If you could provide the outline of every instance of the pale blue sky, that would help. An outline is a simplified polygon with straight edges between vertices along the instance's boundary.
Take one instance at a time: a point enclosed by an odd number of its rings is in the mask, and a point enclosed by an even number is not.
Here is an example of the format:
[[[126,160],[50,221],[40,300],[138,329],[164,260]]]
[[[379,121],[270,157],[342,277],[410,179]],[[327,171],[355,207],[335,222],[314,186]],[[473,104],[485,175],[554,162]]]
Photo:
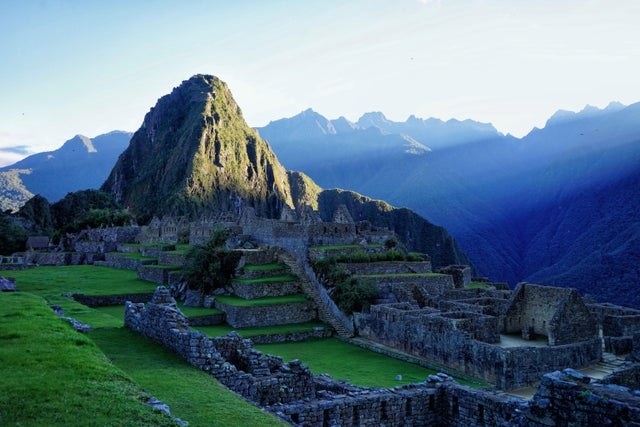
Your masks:
[[[603,107],[613,100],[627,104],[640,101],[640,0],[449,0],[278,1],[0,0],[0,150],[25,145],[32,153],[56,148],[78,133],[92,137],[114,129],[135,131],[158,98],[195,73],[215,74],[228,83],[250,126],[263,126],[271,120],[292,116],[309,107],[332,119],[342,115],[354,121],[366,111],[382,111],[391,119],[404,120],[413,113],[419,117],[471,119],[492,123],[502,132],[523,136],[534,126],[541,126],[557,109],[580,110],[587,104]]]

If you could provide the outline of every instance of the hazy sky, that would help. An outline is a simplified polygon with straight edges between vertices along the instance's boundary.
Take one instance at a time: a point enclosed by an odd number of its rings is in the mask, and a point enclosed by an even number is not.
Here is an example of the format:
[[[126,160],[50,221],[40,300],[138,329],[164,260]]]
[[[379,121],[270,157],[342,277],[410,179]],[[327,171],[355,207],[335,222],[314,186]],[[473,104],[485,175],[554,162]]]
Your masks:
[[[502,132],[522,136],[534,126],[541,126],[557,109],[580,110],[587,104],[603,107],[613,100],[629,104],[640,100],[640,0],[465,0],[261,1],[23,0],[0,0],[0,152],[12,152],[14,161],[26,151],[37,152],[54,149],[78,133],[92,137],[115,129],[135,131],[157,99],[195,73],[215,74],[228,83],[250,126],[263,126],[271,120],[292,116],[309,107],[331,119],[343,115],[353,121],[366,111],[380,111],[393,120],[404,120],[411,114],[421,117],[471,119],[492,123]]]

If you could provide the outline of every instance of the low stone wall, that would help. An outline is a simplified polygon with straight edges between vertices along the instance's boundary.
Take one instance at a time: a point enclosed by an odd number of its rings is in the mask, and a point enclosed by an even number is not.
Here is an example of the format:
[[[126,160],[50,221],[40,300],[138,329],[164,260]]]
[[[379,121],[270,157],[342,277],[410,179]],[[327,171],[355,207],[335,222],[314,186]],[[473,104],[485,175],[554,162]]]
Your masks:
[[[216,314],[200,316],[192,316],[188,318],[188,322],[190,326],[207,326],[216,325],[224,323],[225,319],[225,313],[218,313]]]
[[[59,266],[64,265],[79,264],[81,256],[80,254],[73,255],[72,253],[68,252],[24,252],[23,255],[24,263],[27,265]],[[77,260],[75,263],[72,261]]]
[[[143,293],[139,294],[124,294],[118,295],[96,296],[89,296],[82,294],[73,294],[72,298],[78,302],[89,307],[96,307],[109,306],[124,305],[126,301],[135,302],[146,302],[152,297],[153,293]]]
[[[163,245],[150,245],[152,246],[144,245],[140,245],[139,249],[142,256],[152,258],[159,258],[161,253],[164,251],[174,251],[176,247],[172,244],[167,244]]]
[[[251,401],[262,406],[291,402],[295,400],[314,397],[316,390],[311,372],[299,362],[295,361],[286,364],[279,358],[263,354],[252,347],[251,341],[232,334],[228,336],[211,339],[200,333],[190,329],[187,319],[179,310],[165,287],[159,287],[151,300],[146,305],[127,302],[125,313],[125,326],[154,340],[171,349],[183,357],[191,364],[209,373],[227,387]]]
[[[435,275],[431,276],[377,276],[373,277],[361,276],[357,276],[357,279],[365,283],[370,283],[380,288],[387,286],[404,286],[409,285],[422,287],[426,289],[431,293],[435,295],[441,295],[454,287],[452,276],[444,275]]]
[[[606,336],[603,338],[604,342],[604,351],[618,355],[623,355],[631,353],[633,350],[633,340],[631,336],[623,337],[610,337]]]
[[[170,273],[176,271],[169,268],[165,268],[161,266],[149,265],[140,265],[137,270],[137,278],[143,280],[147,281],[161,285],[169,285],[169,277]]]
[[[265,306],[245,307],[241,307],[225,304],[216,299],[214,302],[214,307],[226,313],[226,320],[228,324],[235,328],[258,326],[267,326],[292,323],[302,323],[317,319],[317,312],[311,301],[296,303],[278,304]]]
[[[290,342],[296,342],[305,341],[309,339],[315,339],[328,338],[333,336],[333,329],[322,327],[316,327],[309,331],[291,332],[284,334],[272,334],[255,336],[250,338],[254,344],[268,344]]]
[[[253,299],[267,297],[283,296],[287,295],[300,293],[301,291],[299,283],[295,281],[290,282],[272,283],[243,283],[234,281],[231,286],[234,294],[245,299]]]
[[[432,267],[430,261],[419,262],[399,261],[395,261],[393,262],[354,263],[340,263],[340,265],[346,268],[352,274],[356,275],[379,274],[400,274],[423,273],[432,273]]]
[[[131,258],[125,254],[120,253],[116,252],[105,253],[105,265],[110,267],[127,270],[136,271],[140,266],[145,265],[151,265],[157,262],[154,260],[143,260]]]
[[[640,425],[640,397],[634,391],[622,386],[599,384],[590,384],[590,378],[572,370],[565,370],[550,373],[543,376],[539,387],[532,401],[530,410],[526,414],[527,426],[631,426]]]
[[[170,252],[160,252],[158,259],[158,264],[164,265],[168,265],[177,267],[181,267],[185,265],[186,254],[182,253]]]

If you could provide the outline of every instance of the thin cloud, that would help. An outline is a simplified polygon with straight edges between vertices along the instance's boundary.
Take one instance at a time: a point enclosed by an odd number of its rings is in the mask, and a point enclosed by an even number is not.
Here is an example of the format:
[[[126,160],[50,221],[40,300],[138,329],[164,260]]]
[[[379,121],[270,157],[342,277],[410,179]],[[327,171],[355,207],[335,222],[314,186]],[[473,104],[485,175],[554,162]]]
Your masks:
[[[5,147],[0,147],[0,153],[12,154],[23,155],[27,155],[31,154],[31,151],[27,145],[17,145],[13,146]]]

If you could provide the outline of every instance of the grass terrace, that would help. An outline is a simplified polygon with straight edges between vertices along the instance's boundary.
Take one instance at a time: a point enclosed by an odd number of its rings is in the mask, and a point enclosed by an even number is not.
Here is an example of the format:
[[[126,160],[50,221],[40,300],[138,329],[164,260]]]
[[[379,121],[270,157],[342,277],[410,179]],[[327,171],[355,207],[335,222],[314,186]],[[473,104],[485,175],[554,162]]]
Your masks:
[[[208,326],[199,326],[194,328],[210,337],[224,336],[233,331],[245,338],[249,338],[264,335],[268,335],[285,334],[299,332],[306,332],[318,327],[330,328],[326,324],[319,322],[305,322],[294,324],[278,325],[266,327],[258,327],[234,328],[227,324]]]
[[[143,256],[140,252],[118,252],[121,256],[126,257],[126,258],[140,261],[157,262],[157,258],[151,257],[147,257]]]
[[[74,265],[70,266],[48,266],[36,267],[18,271],[12,271],[11,276],[16,278],[19,291],[35,293],[43,296],[49,303],[56,304],[49,300],[59,300],[63,294],[81,293],[87,295],[110,295],[148,293],[153,293],[158,285],[136,278],[136,271],[122,270],[113,268],[88,265]]]
[[[447,372],[447,370],[436,371],[414,364],[389,357],[339,340],[335,338],[329,338],[295,343],[262,344],[254,346],[265,353],[280,356],[286,361],[299,359],[309,367],[315,375],[326,373],[337,379],[346,380],[355,385],[371,387],[392,387],[400,385],[424,381],[428,375],[438,372]],[[458,383],[474,388],[487,387],[487,383],[467,377],[458,377],[452,374]],[[395,380],[397,375],[402,375],[402,380]]]
[[[492,287],[489,283],[485,282],[471,282],[465,287],[468,289],[488,289]]]
[[[287,268],[286,264],[280,263],[271,263],[267,264],[245,264],[243,267],[244,270],[251,271],[276,271],[281,270]]]
[[[334,338],[312,340],[299,343],[265,344],[256,346],[260,351],[282,357],[286,361],[299,359],[308,366],[314,374],[327,373],[336,379],[347,380],[353,384],[361,386],[382,387],[391,387],[399,385],[424,381],[428,375],[436,372],[417,365],[390,358],[386,356],[346,343]],[[395,379],[397,375],[403,376],[401,382]]]
[[[256,307],[295,303],[300,303],[308,301],[306,294],[293,294],[291,295],[272,297],[258,298],[250,300],[245,299],[235,296],[217,296],[216,299],[222,303],[232,306],[241,307]]]

